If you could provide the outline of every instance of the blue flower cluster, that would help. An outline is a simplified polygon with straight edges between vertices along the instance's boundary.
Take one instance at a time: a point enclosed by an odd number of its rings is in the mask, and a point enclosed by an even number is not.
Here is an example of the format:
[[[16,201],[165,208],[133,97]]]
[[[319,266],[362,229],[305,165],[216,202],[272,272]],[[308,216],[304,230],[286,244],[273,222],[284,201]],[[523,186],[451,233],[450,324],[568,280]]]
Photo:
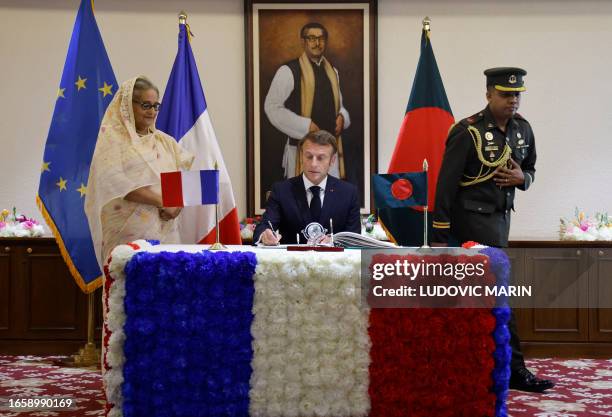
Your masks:
[[[496,346],[494,353],[495,367],[492,374],[493,382],[493,390],[496,395],[496,417],[507,417],[507,407],[506,400],[509,388],[510,372],[511,349],[509,345],[510,337],[508,326],[511,312],[508,306],[507,297],[497,300],[497,307],[493,308],[492,312],[496,319],[496,326],[493,335]],[[510,268],[511,267],[509,259],[503,250],[494,248],[486,248],[481,251],[481,253],[488,256],[493,271],[496,277],[496,285],[507,287],[509,282]]]
[[[247,416],[249,403],[249,382],[251,374],[252,340],[250,329],[253,318],[252,309],[254,292],[253,277],[257,262],[255,255],[250,252],[205,252],[198,253],[154,253],[138,252],[125,267],[126,283],[125,310],[126,314],[124,354],[123,413],[125,417],[154,417]]]

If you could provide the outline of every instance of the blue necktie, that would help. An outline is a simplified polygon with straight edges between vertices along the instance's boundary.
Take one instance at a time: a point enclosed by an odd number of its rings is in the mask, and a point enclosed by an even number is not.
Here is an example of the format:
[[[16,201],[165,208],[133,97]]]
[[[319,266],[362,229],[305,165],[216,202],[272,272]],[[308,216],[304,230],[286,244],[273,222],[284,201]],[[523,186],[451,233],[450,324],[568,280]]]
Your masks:
[[[309,188],[313,195],[310,204],[310,211],[313,222],[314,221],[319,223],[321,211],[321,204],[320,193],[321,187],[317,186],[312,186]]]

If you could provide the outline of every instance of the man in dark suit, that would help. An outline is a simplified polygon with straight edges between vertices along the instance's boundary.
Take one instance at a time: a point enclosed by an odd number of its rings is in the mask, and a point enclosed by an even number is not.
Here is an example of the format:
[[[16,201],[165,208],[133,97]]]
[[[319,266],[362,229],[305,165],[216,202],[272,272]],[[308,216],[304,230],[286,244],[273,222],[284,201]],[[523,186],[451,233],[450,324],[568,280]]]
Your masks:
[[[361,228],[360,220],[358,190],[354,185],[327,174],[337,157],[337,143],[335,137],[327,131],[321,130],[308,134],[301,140],[298,146],[303,169],[301,175],[274,184],[266,206],[266,210],[254,233],[254,241],[266,245],[297,243],[297,237],[310,222],[317,222],[330,232],[333,218],[333,232],[347,231],[359,233]]]
[[[523,79],[527,72],[521,68],[503,67],[486,70],[487,88],[486,96],[488,104],[484,110],[457,123],[449,132],[437,185],[433,230],[432,246],[445,246],[450,242],[460,244],[467,241],[473,241],[493,247],[507,247],[511,215],[514,208],[515,189],[526,191],[534,181],[536,160],[535,139],[530,125],[517,111],[520,104],[521,93],[526,90]],[[515,318],[512,312],[509,328],[511,335],[510,345],[512,349],[510,388],[531,392],[542,392],[554,386],[552,381],[538,378],[526,368],[517,331]]]

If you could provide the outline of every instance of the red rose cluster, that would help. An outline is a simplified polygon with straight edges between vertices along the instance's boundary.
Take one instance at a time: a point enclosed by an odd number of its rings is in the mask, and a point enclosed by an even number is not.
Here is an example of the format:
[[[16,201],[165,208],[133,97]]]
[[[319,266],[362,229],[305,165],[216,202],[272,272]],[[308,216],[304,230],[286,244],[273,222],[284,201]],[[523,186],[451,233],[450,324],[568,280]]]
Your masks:
[[[433,309],[429,308],[380,308],[371,310],[369,332],[372,344],[371,349],[370,378],[371,417],[456,417],[495,416],[496,395],[492,392],[493,382],[492,375],[495,365],[494,357],[495,343],[493,336],[496,320],[491,309],[478,308]]]

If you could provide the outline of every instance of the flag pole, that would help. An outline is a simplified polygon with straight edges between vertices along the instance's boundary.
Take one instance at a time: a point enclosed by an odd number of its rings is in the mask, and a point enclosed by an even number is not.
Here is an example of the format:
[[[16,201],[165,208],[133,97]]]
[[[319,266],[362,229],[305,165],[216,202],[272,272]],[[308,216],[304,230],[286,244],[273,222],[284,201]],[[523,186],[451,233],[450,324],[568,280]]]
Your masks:
[[[428,241],[428,205],[427,203],[424,207],[424,238],[422,248],[429,248]],[[427,159],[424,159],[423,164],[423,170],[426,174],[427,177],[428,168],[428,164]],[[428,195],[429,181],[426,181],[427,186],[426,193],[426,200],[428,204]]]
[[[80,367],[86,367],[93,366],[99,363],[100,359],[100,350],[96,348],[96,345],[94,339],[94,292],[88,294],[88,299],[87,342],[84,347],[79,350],[80,353],[73,355],[74,365]]]
[[[428,204],[424,205],[424,236],[422,248],[429,248],[428,241]],[[429,40],[430,27],[431,23],[431,19],[427,16],[422,20],[423,29],[426,33],[427,37],[427,40]],[[426,174],[428,171],[428,164],[427,159],[424,159],[423,164],[423,170]],[[428,195],[429,181],[426,181],[427,185],[426,195],[427,203],[428,203]]]
[[[216,242],[210,246],[209,250],[227,250],[228,248],[220,242],[220,238],[219,215],[219,183],[217,183],[217,196],[215,206],[215,220],[216,238]],[[219,161],[215,161],[215,167],[214,165],[215,170],[219,171],[218,162]]]

